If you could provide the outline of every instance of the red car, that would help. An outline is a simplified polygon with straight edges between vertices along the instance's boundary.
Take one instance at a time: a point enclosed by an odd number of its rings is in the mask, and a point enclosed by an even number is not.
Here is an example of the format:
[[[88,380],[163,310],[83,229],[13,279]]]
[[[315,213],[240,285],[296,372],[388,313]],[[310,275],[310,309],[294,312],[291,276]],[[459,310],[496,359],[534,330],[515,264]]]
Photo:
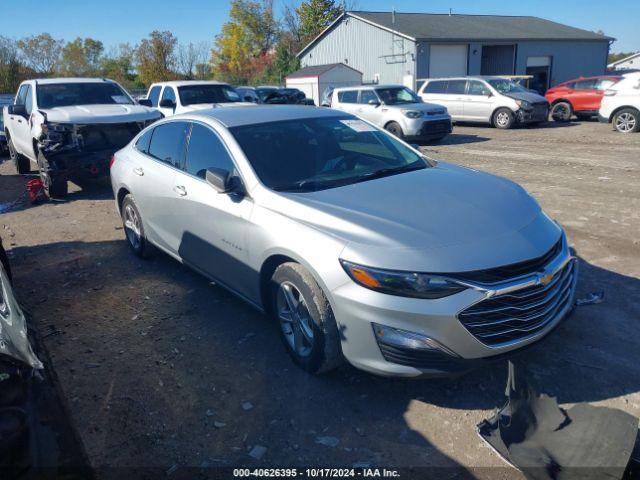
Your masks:
[[[546,91],[545,97],[551,105],[551,116],[556,121],[569,121],[574,114],[579,118],[588,118],[597,115],[604,92],[607,89],[620,80],[621,76],[598,76],[594,77],[581,77],[581,78],[564,82]]]

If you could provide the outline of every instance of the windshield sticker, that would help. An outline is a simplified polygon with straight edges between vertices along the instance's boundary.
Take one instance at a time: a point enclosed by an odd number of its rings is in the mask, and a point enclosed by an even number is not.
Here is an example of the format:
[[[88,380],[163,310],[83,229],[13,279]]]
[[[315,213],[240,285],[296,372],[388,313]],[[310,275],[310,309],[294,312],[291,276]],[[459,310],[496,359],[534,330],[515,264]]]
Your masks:
[[[340,122],[353,130],[357,132],[375,132],[376,130],[374,127],[365,122],[361,120],[340,120]]]
[[[126,104],[130,103],[129,99],[126,96],[122,95],[115,95],[110,97],[114,100],[113,101],[119,104]]]

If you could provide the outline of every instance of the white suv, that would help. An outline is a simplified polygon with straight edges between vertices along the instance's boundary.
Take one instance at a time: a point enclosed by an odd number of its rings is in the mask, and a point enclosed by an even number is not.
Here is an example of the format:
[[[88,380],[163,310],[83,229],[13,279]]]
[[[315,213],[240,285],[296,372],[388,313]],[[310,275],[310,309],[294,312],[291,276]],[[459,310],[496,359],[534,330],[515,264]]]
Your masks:
[[[250,106],[254,104],[247,102],[243,102],[238,92],[228,84],[214,81],[169,81],[156,83],[150,86],[146,99],[139,100],[138,104],[156,108],[166,117],[197,110],[219,107],[236,106]]]
[[[615,130],[622,133],[630,133],[640,131],[640,72],[623,75],[622,79],[605,92],[602,100],[598,116],[600,121],[613,124]]]
[[[401,139],[440,140],[452,132],[451,119],[446,108],[442,106],[423,102],[412,90],[400,85],[380,85],[376,86],[365,86],[337,88],[332,92],[331,107],[356,115],[388,131]]]
[[[534,124],[546,121],[548,117],[549,103],[544,97],[525,88],[505,77],[460,77],[456,78],[443,78],[427,80],[419,90],[419,94],[424,101],[437,103],[446,106],[453,120],[457,121],[487,123],[501,129],[508,129],[519,123],[525,123]]]

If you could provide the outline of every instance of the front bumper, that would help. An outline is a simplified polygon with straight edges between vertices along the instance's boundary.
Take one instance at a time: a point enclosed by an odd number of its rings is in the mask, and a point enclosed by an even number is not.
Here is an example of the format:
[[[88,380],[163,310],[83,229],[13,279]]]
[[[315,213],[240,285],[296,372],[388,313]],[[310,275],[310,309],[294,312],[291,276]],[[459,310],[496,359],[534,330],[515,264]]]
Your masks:
[[[407,119],[403,128],[406,137],[426,140],[430,139],[441,138],[452,132],[452,124],[450,116],[446,115],[440,115],[436,117],[425,116],[418,119]]]
[[[66,151],[47,156],[47,165],[45,169],[48,174],[53,177],[68,179],[99,178],[109,175],[109,162],[115,151],[111,149],[92,152]]]
[[[352,282],[346,283],[332,292],[334,313],[341,329],[343,353],[349,362],[358,368],[380,375],[410,377],[455,375],[516,354],[547,336],[573,310],[577,273],[577,262],[570,254],[565,240],[562,249],[554,259],[550,261],[545,271],[559,276],[566,268],[571,268],[573,273],[567,288],[568,292],[545,319],[543,326],[531,334],[525,334],[511,341],[495,344],[482,341],[463,324],[459,317],[462,312],[488,299],[530,288],[540,281],[539,275],[535,274],[487,287],[476,285],[455,295],[435,300],[426,300],[392,296],[366,289]],[[430,350],[405,348],[378,342],[371,323],[382,325],[428,337],[446,348]]]
[[[524,124],[529,123],[537,123],[542,122],[548,120],[549,110],[548,104],[547,106],[534,106],[528,109],[520,109],[516,112],[517,118],[518,123]]]

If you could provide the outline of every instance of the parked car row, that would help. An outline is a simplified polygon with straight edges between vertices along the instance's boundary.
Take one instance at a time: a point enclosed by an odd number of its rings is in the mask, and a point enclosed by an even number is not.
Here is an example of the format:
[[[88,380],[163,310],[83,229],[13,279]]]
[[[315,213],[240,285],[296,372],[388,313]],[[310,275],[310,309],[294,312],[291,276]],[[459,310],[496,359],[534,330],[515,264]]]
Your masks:
[[[346,359],[356,367],[383,375],[414,376],[458,373],[517,351],[549,334],[572,311],[578,271],[563,231],[520,186],[500,177],[434,161],[400,139],[438,139],[450,132],[452,120],[483,122],[500,128],[546,120],[550,102],[503,77],[470,77],[428,80],[418,94],[403,86],[359,86],[332,90],[329,109],[263,105],[244,101],[232,86],[216,82],[167,82],[152,85],[143,105],[136,105],[117,83],[99,79],[51,79],[24,82],[5,116],[9,149],[20,174],[36,162],[51,197],[64,190],[60,183],[84,170],[100,172],[108,157],[116,207],[122,218],[126,239],[134,254],[144,257],[159,249],[225,287],[275,319],[286,349],[296,363],[312,374],[330,370]],[[636,99],[640,76],[625,76],[604,92],[600,113],[603,120],[626,126],[626,131],[637,129]]]

